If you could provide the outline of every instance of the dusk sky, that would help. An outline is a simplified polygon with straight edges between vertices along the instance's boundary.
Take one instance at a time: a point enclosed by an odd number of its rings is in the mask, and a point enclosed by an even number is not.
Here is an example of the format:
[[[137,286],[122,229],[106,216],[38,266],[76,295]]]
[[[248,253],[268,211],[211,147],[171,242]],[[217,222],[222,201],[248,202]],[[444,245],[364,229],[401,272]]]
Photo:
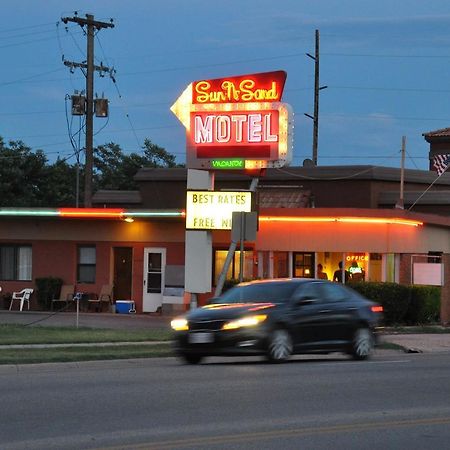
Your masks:
[[[291,105],[295,113],[294,149],[293,165],[297,166],[312,155],[312,120],[303,113],[313,114],[314,61],[305,55],[314,53],[314,32],[320,30],[320,84],[329,86],[320,93],[318,165],[372,165],[399,167],[402,136],[406,136],[406,168],[428,169],[428,146],[421,133],[450,126],[450,2],[442,0],[425,1],[421,0],[353,0],[239,0],[143,0],[57,1],[16,0],[2,2],[0,45],[2,68],[0,75],[0,135],[6,141],[21,140],[34,150],[43,149],[50,162],[59,157],[75,163],[74,151],[69,138],[69,129],[80,148],[84,146],[84,135],[80,132],[80,119],[66,114],[66,97],[85,88],[85,78],[78,68],[72,73],[63,64],[63,59],[79,62],[85,61],[86,39],[80,26],[72,23],[65,25],[59,19],[88,13],[103,21],[114,20],[115,27],[101,30],[95,40],[96,63],[116,68],[115,85],[109,77],[95,76],[95,92],[110,99],[110,119],[95,119],[95,146],[111,142],[119,144],[125,152],[141,152],[145,137],[175,155],[179,163],[185,161],[185,130],[169,108],[191,81],[278,70],[287,71],[287,79],[283,101]]]

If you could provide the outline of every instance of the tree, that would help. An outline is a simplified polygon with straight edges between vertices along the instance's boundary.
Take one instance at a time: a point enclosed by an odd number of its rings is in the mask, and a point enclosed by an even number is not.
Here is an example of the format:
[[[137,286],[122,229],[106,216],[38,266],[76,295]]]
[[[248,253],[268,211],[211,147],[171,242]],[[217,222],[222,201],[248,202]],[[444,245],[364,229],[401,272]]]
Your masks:
[[[76,179],[76,165],[71,165],[67,163],[65,159],[58,158],[54,164],[50,165],[45,168],[45,183],[41,186],[42,194],[42,203],[46,206],[50,205],[55,207],[72,206],[76,206],[76,190],[77,186]],[[84,187],[82,181],[84,179],[83,170],[80,168],[79,179],[80,188]],[[82,198],[82,189],[79,193],[79,202]]]
[[[41,180],[45,180],[45,168],[47,161],[45,154],[40,150],[34,153],[21,141],[10,141],[8,146],[5,145],[3,140],[0,136],[0,206],[5,207],[44,206],[49,206],[43,204],[42,191],[43,184]]]
[[[154,168],[163,167],[171,168],[177,166],[175,156],[169,153],[163,148],[157,145],[152,143],[149,139],[144,139],[144,157],[146,161],[146,167],[156,167]]]
[[[70,165],[65,159],[58,158],[53,164],[49,164],[47,158],[42,150],[33,151],[21,141],[10,141],[7,146],[0,136],[0,207],[51,207],[76,206],[76,188],[77,164]],[[149,139],[145,139],[142,154],[132,153],[125,155],[119,145],[112,142],[94,148],[94,177],[93,184],[94,190],[102,189],[117,190],[129,190],[138,189],[133,177],[139,169],[145,167],[176,167],[175,156],[167,152],[164,148],[152,143]],[[84,176],[84,170],[80,167],[79,174],[79,198],[83,198]]]
[[[112,142],[98,147],[94,149],[94,189],[108,189],[131,190],[138,188],[133,178],[139,169],[145,167],[177,167],[175,156],[166,151],[165,149],[153,143],[149,139],[145,139],[143,149],[143,154],[132,153],[125,155],[119,145]]]

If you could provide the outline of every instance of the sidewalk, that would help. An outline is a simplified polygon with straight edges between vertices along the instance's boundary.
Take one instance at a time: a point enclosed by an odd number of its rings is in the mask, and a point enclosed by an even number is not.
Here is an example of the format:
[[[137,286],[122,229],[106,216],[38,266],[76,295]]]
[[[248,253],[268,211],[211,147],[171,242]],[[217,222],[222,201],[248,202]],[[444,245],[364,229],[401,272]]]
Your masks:
[[[403,347],[404,351],[410,353],[439,353],[450,352],[450,333],[438,333],[434,334],[428,333],[424,333],[420,334],[383,334],[380,338],[380,343],[391,343]]]

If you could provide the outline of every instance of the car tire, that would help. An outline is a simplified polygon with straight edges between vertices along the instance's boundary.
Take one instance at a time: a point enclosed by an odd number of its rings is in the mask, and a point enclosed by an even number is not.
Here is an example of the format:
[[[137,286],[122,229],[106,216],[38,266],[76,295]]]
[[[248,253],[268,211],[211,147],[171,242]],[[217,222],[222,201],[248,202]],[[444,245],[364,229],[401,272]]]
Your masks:
[[[366,327],[361,327],[356,329],[353,336],[352,345],[352,355],[355,360],[363,360],[368,358],[371,354],[374,348],[374,338],[372,333],[370,329]]]
[[[293,351],[293,344],[292,339],[288,331],[279,327],[278,329],[273,330],[269,337],[268,341],[267,352],[267,357],[269,361],[277,363],[286,361],[291,355]]]
[[[185,353],[183,353],[179,355],[184,362],[188,364],[199,364],[203,358],[201,355],[197,354]]]

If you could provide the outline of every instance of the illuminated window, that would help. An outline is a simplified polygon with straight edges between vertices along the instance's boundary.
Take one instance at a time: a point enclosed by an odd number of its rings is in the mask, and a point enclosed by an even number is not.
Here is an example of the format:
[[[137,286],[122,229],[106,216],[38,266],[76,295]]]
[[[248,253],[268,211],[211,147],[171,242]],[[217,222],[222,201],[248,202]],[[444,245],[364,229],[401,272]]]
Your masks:
[[[293,254],[294,268],[294,277],[307,278],[314,278],[314,254],[312,253],[301,252],[297,252]]]
[[[225,250],[215,250],[214,257],[214,284],[217,285],[218,280],[224,266],[228,252]],[[235,279],[239,279],[240,267],[240,251],[236,251],[232,260],[229,268],[226,275],[226,280]],[[253,251],[244,251],[244,256],[243,279],[253,279]]]
[[[0,280],[9,281],[28,281],[32,280],[32,246],[12,245],[0,245]]]
[[[95,246],[78,246],[78,256],[77,279],[77,283],[95,283],[96,265],[96,250]]]

